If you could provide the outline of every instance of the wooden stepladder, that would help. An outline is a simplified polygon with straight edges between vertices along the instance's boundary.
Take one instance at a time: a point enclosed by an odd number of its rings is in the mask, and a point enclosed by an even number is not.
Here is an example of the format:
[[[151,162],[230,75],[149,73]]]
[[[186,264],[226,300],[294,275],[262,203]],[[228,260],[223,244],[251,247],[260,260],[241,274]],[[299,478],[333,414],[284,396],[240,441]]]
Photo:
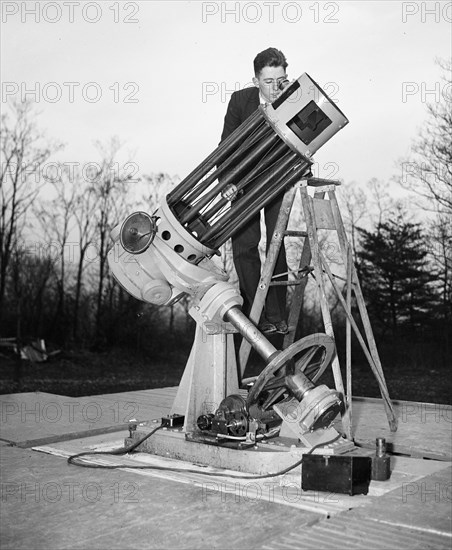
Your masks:
[[[352,255],[337,201],[335,189],[339,182],[315,178],[309,178],[299,182],[287,190],[284,196],[279,215],[262,270],[261,276],[249,318],[257,325],[264,307],[266,296],[271,285],[295,285],[288,317],[289,333],[284,337],[283,350],[294,342],[296,329],[301,313],[305,288],[310,274],[315,278],[325,332],[329,336],[334,338],[334,332],[326,290],[326,281],[329,280],[346,315],[346,390],[344,387],[337,354],[331,365],[337,391],[345,396],[346,410],[342,419],[344,429],[347,437],[352,439],[352,384],[351,361],[351,337],[353,331],[361,346],[379,386],[389,425],[391,431],[397,431],[397,419],[389,395],[383,371]],[[277,257],[285,236],[304,238],[297,274],[295,281],[279,281],[273,275]],[[343,263],[346,267],[346,275],[345,298],[334,276],[319,243],[319,230],[336,231],[338,239],[340,255]],[[301,196],[302,209],[307,231],[288,231],[286,226],[298,191]],[[243,339],[239,352],[239,365],[242,378],[251,350],[251,344]],[[362,334],[352,314],[352,293],[354,296],[364,330]],[[316,188],[313,197],[308,192],[308,186]]]

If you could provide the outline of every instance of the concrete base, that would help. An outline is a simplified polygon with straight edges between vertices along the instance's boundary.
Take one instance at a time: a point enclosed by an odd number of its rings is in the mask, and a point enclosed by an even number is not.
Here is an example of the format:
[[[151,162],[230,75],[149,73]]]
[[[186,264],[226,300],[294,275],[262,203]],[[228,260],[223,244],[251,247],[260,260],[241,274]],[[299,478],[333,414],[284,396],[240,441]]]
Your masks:
[[[296,446],[293,439],[283,438],[274,438],[265,442],[260,442],[250,449],[241,450],[202,443],[187,440],[182,429],[163,429],[158,431],[137,448],[137,451],[145,452],[165,457],[169,457],[201,465],[255,474],[268,474],[278,472],[292,465],[301,459],[303,455],[309,452],[309,448]],[[327,455],[342,454],[355,448],[352,442],[343,439],[339,440],[327,446],[316,449],[313,454]],[[126,446],[147,435],[142,431],[136,431],[132,438],[126,439]],[[298,466],[293,472],[301,471],[301,466]]]

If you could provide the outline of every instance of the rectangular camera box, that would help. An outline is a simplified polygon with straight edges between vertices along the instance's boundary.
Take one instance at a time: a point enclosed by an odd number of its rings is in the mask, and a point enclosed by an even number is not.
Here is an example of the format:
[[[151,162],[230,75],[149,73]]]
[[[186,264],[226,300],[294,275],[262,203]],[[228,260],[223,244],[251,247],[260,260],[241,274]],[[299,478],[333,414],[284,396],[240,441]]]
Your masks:
[[[372,462],[371,457],[330,455],[329,456],[315,455],[304,455],[302,465],[302,490],[322,491],[352,495],[359,494],[367,494],[371,478]]]

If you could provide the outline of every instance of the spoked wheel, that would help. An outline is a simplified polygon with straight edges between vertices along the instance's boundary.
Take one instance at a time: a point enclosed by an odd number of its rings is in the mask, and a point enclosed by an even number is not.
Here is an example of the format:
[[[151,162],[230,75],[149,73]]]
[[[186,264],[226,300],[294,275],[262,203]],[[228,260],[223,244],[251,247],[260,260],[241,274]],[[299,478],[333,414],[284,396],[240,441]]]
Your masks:
[[[308,336],[294,343],[286,349],[280,352],[266,367],[256,379],[247,397],[247,407],[249,412],[251,408],[258,409],[262,412],[267,410],[285,394],[292,394],[300,400],[306,392],[315,387],[314,383],[318,380],[330,363],[335,352],[335,345],[332,338],[322,333],[317,333]],[[291,372],[290,374],[278,372],[281,368],[289,363]]]

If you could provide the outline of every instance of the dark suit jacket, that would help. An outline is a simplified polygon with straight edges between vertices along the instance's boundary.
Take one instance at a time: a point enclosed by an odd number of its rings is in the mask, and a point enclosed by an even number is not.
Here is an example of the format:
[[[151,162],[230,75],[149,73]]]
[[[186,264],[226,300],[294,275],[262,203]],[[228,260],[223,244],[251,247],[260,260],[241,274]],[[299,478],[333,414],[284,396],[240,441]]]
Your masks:
[[[237,128],[258,108],[260,103],[259,98],[259,89],[256,87],[250,87],[233,93],[230,100],[224,120],[224,125],[221,140],[222,141],[232,133]]]

